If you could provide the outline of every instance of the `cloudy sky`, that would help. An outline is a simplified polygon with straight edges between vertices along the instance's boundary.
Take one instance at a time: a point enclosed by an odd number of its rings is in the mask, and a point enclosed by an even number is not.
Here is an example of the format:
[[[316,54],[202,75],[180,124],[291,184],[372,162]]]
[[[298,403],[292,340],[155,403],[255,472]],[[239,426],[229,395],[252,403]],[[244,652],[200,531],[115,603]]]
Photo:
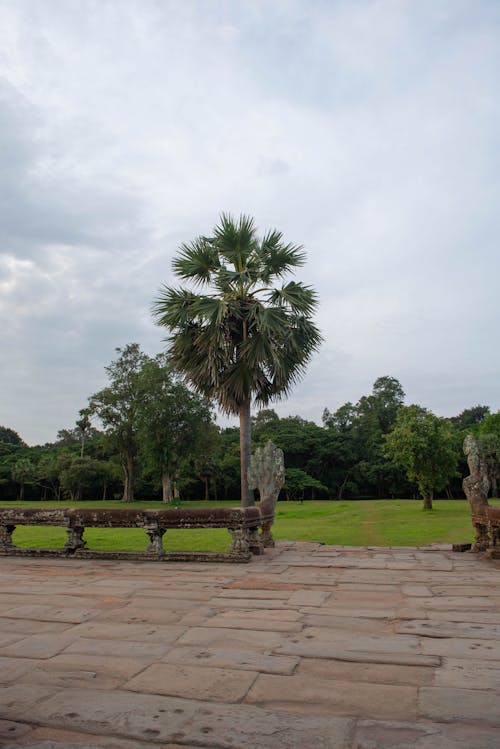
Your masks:
[[[500,347],[498,343],[498,288],[500,276],[500,3],[496,0],[31,0],[0,0],[0,424],[13,428],[30,444],[54,440],[59,429],[72,426],[89,395],[106,384],[104,368],[115,356],[115,348],[136,341],[151,355],[162,351],[163,332],[152,324],[150,304],[162,282],[172,282],[171,261],[180,243],[209,232],[222,211],[252,214],[260,228],[278,227],[289,241],[305,245],[309,260],[298,277],[316,287],[321,300],[317,321],[326,339],[301,385],[275,410],[320,421],[322,412],[369,393],[374,380],[383,374],[398,377],[410,402],[418,402],[445,416],[479,403],[500,409]]]

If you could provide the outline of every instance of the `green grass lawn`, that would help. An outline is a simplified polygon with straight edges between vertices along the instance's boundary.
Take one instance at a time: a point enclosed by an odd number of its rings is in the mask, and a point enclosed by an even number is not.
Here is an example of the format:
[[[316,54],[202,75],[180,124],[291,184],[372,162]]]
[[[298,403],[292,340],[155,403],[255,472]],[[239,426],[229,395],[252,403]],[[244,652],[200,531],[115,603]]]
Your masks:
[[[357,546],[419,546],[434,543],[470,542],[473,537],[469,505],[465,500],[435,500],[433,512],[423,512],[421,501],[403,500],[336,501],[278,502],[273,533],[275,539],[302,540],[322,542],[326,544]],[[164,537],[164,545],[167,550],[229,551],[230,534],[224,529],[203,529],[199,530],[168,530]],[[145,550],[148,543],[147,535],[140,529],[87,529],[84,536],[90,549]],[[14,542],[19,546],[28,547],[61,548],[65,542],[66,536],[64,528],[19,526],[14,533]],[[125,504],[119,501],[77,503],[27,502],[21,506],[42,508],[57,507],[121,507],[145,509],[166,509],[160,502],[140,502]],[[183,507],[207,506],[205,502],[184,502]],[[0,506],[21,505],[16,502],[2,502]],[[210,503],[219,506],[230,506],[236,503]],[[500,500],[493,500],[492,504],[500,505]]]

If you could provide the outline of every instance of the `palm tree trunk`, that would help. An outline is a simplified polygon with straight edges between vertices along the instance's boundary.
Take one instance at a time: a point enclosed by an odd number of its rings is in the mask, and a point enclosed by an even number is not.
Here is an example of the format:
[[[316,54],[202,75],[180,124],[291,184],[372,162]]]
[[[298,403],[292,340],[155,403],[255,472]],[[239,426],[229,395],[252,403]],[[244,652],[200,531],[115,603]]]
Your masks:
[[[251,493],[248,487],[248,469],[250,461],[251,449],[251,430],[250,407],[250,399],[241,404],[239,412],[240,426],[240,459],[241,481],[241,503],[243,507],[246,507],[254,505],[253,493]]]

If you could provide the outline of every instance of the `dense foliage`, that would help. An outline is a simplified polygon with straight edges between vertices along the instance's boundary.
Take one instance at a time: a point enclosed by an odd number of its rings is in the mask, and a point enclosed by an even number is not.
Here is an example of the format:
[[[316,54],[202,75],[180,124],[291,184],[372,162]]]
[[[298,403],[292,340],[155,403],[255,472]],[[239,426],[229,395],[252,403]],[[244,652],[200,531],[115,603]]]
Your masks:
[[[61,430],[55,443],[29,447],[19,438],[11,440],[12,428],[0,427],[0,454],[0,499],[71,500],[122,499],[131,488],[137,500],[207,499],[240,502],[240,441],[237,427],[221,428],[216,425],[209,402],[192,392],[169,368],[162,357],[151,358],[142,353],[135,343],[117,351],[117,359],[107,368],[108,386],[90,397],[73,428]],[[269,439],[284,450],[287,473],[281,498],[290,500],[416,497],[430,486],[418,471],[425,462],[425,455],[446,453],[445,467],[429,490],[437,497],[462,497],[461,480],[468,472],[462,449],[464,435],[471,432],[476,434],[490,478],[492,496],[496,496],[500,462],[500,413],[489,414],[489,407],[475,406],[450,419],[440,419],[419,406],[404,406],[404,392],[397,379],[387,376],[376,379],[371,392],[356,403],[347,403],[334,411],[324,410],[322,426],[297,416],[279,417],[273,409],[262,409],[252,419],[253,444],[263,444]],[[411,453],[411,420],[420,426],[414,448],[423,451]],[[413,453],[418,458],[413,466],[407,460]]]

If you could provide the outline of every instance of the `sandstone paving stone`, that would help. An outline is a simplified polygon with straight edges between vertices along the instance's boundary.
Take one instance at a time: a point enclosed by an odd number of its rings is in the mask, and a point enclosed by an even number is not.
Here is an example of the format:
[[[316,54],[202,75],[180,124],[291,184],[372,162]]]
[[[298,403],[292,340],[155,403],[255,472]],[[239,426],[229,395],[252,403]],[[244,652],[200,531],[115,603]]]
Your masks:
[[[399,584],[391,583],[365,583],[343,582],[339,582],[334,590],[336,589],[341,593],[344,591],[373,592],[374,590],[382,592],[395,593],[399,593],[401,587]]]
[[[259,577],[251,575],[241,580],[231,582],[224,586],[224,591],[230,591],[234,590],[243,591],[249,591],[248,595],[240,597],[252,598],[252,590],[265,591],[282,591],[286,592],[299,590],[303,587],[298,583],[285,582],[278,576],[271,574],[267,574],[266,577]],[[261,598],[260,595],[255,597]]]
[[[470,596],[434,596],[430,598],[415,598],[412,603],[422,608],[429,610],[458,610],[462,609],[466,610],[498,610],[498,605],[500,601],[492,597],[479,596],[475,597]]]
[[[233,610],[230,606],[225,610],[212,610],[214,618],[216,616],[220,618],[244,617],[248,619],[257,620],[292,622],[296,622],[303,619],[300,611],[289,609],[240,609],[239,607]]]
[[[94,654],[62,653],[40,664],[38,669],[46,672],[53,672],[72,671],[79,674],[78,678],[87,681],[94,678],[98,675],[124,679],[129,679],[155,661],[157,657],[132,657]]]
[[[500,694],[500,661],[480,660],[449,658],[444,658],[441,667],[436,671],[435,686],[441,686],[474,689],[488,689],[497,690]]]
[[[400,633],[413,634],[426,637],[443,638],[452,638],[452,637],[500,640],[500,624],[489,624],[462,622],[448,622],[444,621],[438,622],[426,620],[425,621],[418,620],[401,623],[396,626],[396,632]]]
[[[5,720],[0,720],[0,741],[2,741],[1,746],[5,746],[4,740],[14,740],[24,736],[31,731],[31,726],[25,723],[23,723]]]
[[[33,719],[35,708],[39,703],[60,693],[60,690],[48,688],[44,686],[32,684],[12,684],[14,685],[0,686],[0,719],[9,720],[16,722],[26,722],[28,715],[31,722]]]
[[[229,703],[238,702],[244,697],[257,676],[257,672],[218,668],[209,666],[193,666],[185,664],[169,663],[162,662],[151,665],[129,681],[123,685],[124,689],[145,693],[162,694],[191,699],[197,699]]]
[[[173,642],[186,631],[185,627],[173,625],[152,624],[140,622],[135,623],[109,622],[98,622],[86,623],[74,626],[70,631],[73,641],[80,637],[88,638],[130,640],[139,641],[137,640],[167,643]]]
[[[19,749],[20,745],[26,749],[151,749],[152,745],[150,741],[145,742],[135,739],[131,741],[125,739],[71,731],[64,731],[51,728],[36,728],[14,743],[2,744],[3,749]],[[182,745],[162,742],[161,749],[200,749],[186,744]]]
[[[395,653],[415,654],[420,652],[419,638],[409,635],[399,635],[395,636],[373,635],[342,629],[333,629],[326,627],[305,627],[300,636],[304,641],[334,643],[348,651],[380,652]]]
[[[177,641],[176,645],[208,645],[221,642],[232,643],[241,643],[247,647],[251,644],[259,646],[268,649],[277,647],[284,642],[285,634],[273,631],[233,629],[207,626],[209,627],[192,627],[183,635]]]
[[[329,613],[322,613],[326,610],[321,610],[320,613],[312,614],[304,614],[302,619],[303,623],[309,627],[326,627],[330,630],[338,629],[353,632],[364,632],[372,634],[382,635],[392,634],[393,630],[393,621],[384,617],[370,618],[364,618],[361,614],[358,616],[336,616]]]
[[[240,645],[236,647],[225,644],[217,647],[191,647],[187,646],[171,648],[161,661],[182,664],[212,666],[216,667],[257,671],[264,673],[271,673],[291,675],[297,667],[300,659],[295,656],[283,656],[265,653],[249,648],[244,651]]]
[[[293,606],[301,606],[320,607],[328,600],[331,595],[330,593],[324,591],[312,590],[303,590],[292,593],[289,599],[289,604]]]
[[[13,644],[0,648],[0,655],[24,658],[34,658],[45,659],[50,658],[63,650],[74,641],[75,637],[65,634],[53,634],[48,632],[43,634],[24,637]]]
[[[118,608],[114,608],[104,612],[97,612],[97,616],[93,619],[96,621],[112,621],[130,623],[175,624],[179,622],[186,612],[190,613],[194,610],[192,608],[185,609],[169,610],[165,608],[144,606],[137,604],[130,604]],[[200,608],[196,607],[195,612]]]
[[[227,589],[220,591],[217,597],[227,599],[241,598],[252,599],[280,599],[287,600],[290,596],[290,591],[284,590],[268,590],[250,589],[231,588]]]
[[[87,669],[55,668],[47,669],[42,667],[38,667],[20,677],[19,684],[30,684],[40,686],[63,689],[70,688],[82,688],[94,690],[108,690],[120,688],[127,676],[112,676],[104,673],[88,670],[89,666],[87,663]],[[128,676],[132,676],[132,672]]]
[[[350,749],[350,737],[355,723],[348,718],[332,716],[310,716],[297,713],[278,713],[249,705],[230,705],[120,691],[94,693],[76,689],[68,689],[54,697],[50,697],[34,709],[32,719],[43,725],[75,730],[82,730],[102,735],[121,736],[129,740],[179,743],[212,749],[287,749],[309,746],[313,735],[316,749]]]
[[[285,705],[307,704],[309,711],[321,713],[327,709],[336,715],[360,715],[377,718],[390,718],[400,720],[416,720],[417,688],[413,686],[374,684],[359,682],[355,684],[351,681],[325,679],[304,673],[290,676],[284,676],[264,674],[259,675],[245,698],[245,702],[278,708]]]
[[[363,606],[357,606],[353,603],[349,608],[330,606],[324,606],[320,609],[313,607],[307,607],[301,608],[301,612],[305,614],[320,615],[324,617],[331,616],[337,618],[341,621],[344,617],[347,620],[362,618],[371,619],[378,619],[384,621],[391,620],[399,616],[399,608],[390,608],[370,609]]]
[[[498,624],[500,618],[498,611],[464,611],[436,611],[428,612],[428,618],[434,621],[459,622],[478,622],[486,624]]]
[[[406,723],[391,721],[359,720],[356,725],[352,743],[352,749],[498,749],[499,736],[497,731],[486,729],[482,726],[461,724],[457,726],[435,723]]]
[[[43,622],[33,619],[20,619],[0,618],[0,632],[7,633],[15,633],[20,635],[27,634],[41,634],[45,632],[49,632],[53,633],[66,631],[72,625],[68,623],[58,622]]]
[[[399,592],[386,592],[374,590],[368,591],[362,591],[342,590],[338,587],[331,595],[326,606],[332,608],[350,607],[357,606],[361,607],[365,606],[371,609],[389,609],[401,605],[404,601],[403,595]]]
[[[33,670],[38,665],[39,661],[36,659],[18,658],[0,657],[0,683],[3,684],[19,680],[21,676]]]
[[[229,612],[229,615],[216,615],[209,620],[210,627],[257,631],[259,630],[277,632],[282,632],[297,633],[302,631],[303,627],[302,623],[295,621],[280,620],[273,618],[259,619],[255,617],[245,617],[243,613],[239,616],[233,612]]]
[[[87,655],[96,655],[104,657],[109,656],[140,657],[161,658],[168,650],[170,645],[164,643],[153,641],[112,640],[106,639],[100,640],[96,638],[79,638],[65,649],[65,654],[75,653]]]
[[[213,608],[226,608],[230,607],[234,609],[242,608],[245,609],[268,609],[285,610],[289,609],[289,604],[285,600],[242,598],[229,599],[215,597],[208,600],[208,605]]]
[[[352,662],[329,659],[302,658],[294,673],[299,674],[306,674],[324,679],[342,680],[352,682],[367,682],[373,684],[384,684],[421,686],[434,684],[436,669],[423,666],[405,666],[380,663]]]
[[[422,653],[443,656],[448,656],[456,658],[472,658],[480,660],[500,660],[500,641],[459,638],[434,638],[426,637],[421,639],[421,643]]]
[[[9,610],[6,614],[10,619],[24,619],[42,621],[48,622],[53,621],[65,623],[80,623],[86,621],[95,617],[99,613],[92,609],[55,607],[50,605],[30,605],[28,606],[15,607]]]
[[[186,587],[182,589],[177,588],[173,589],[166,588],[165,586],[157,589],[148,587],[143,585],[140,589],[139,596],[134,596],[134,599],[141,597],[160,598],[164,600],[168,599],[198,601],[207,601],[219,593],[218,589],[213,586],[209,589],[203,588],[198,588],[190,589]]]
[[[16,634],[12,632],[0,632],[0,654],[3,654],[6,648],[14,643],[18,642],[24,638],[24,634],[20,633]]]
[[[356,650],[350,651],[342,647],[342,643],[299,641],[287,640],[289,641],[274,648],[273,652],[277,654],[292,655],[310,658],[330,659],[342,661],[364,663],[376,663],[409,666],[436,667],[441,664],[441,659],[437,656],[422,655],[417,653],[399,653],[391,651],[386,652],[380,651],[370,651]]]
[[[429,587],[424,585],[412,584],[403,584],[401,587],[401,591],[403,595],[408,596],[429,597],[433,594]]]
[[[500,727],[500,695],[495,691],[463,689],[443,687],[423,687],[419,689],[418,712],[421,717],[442,721],[456,721],[461,722],[478,721]]]

